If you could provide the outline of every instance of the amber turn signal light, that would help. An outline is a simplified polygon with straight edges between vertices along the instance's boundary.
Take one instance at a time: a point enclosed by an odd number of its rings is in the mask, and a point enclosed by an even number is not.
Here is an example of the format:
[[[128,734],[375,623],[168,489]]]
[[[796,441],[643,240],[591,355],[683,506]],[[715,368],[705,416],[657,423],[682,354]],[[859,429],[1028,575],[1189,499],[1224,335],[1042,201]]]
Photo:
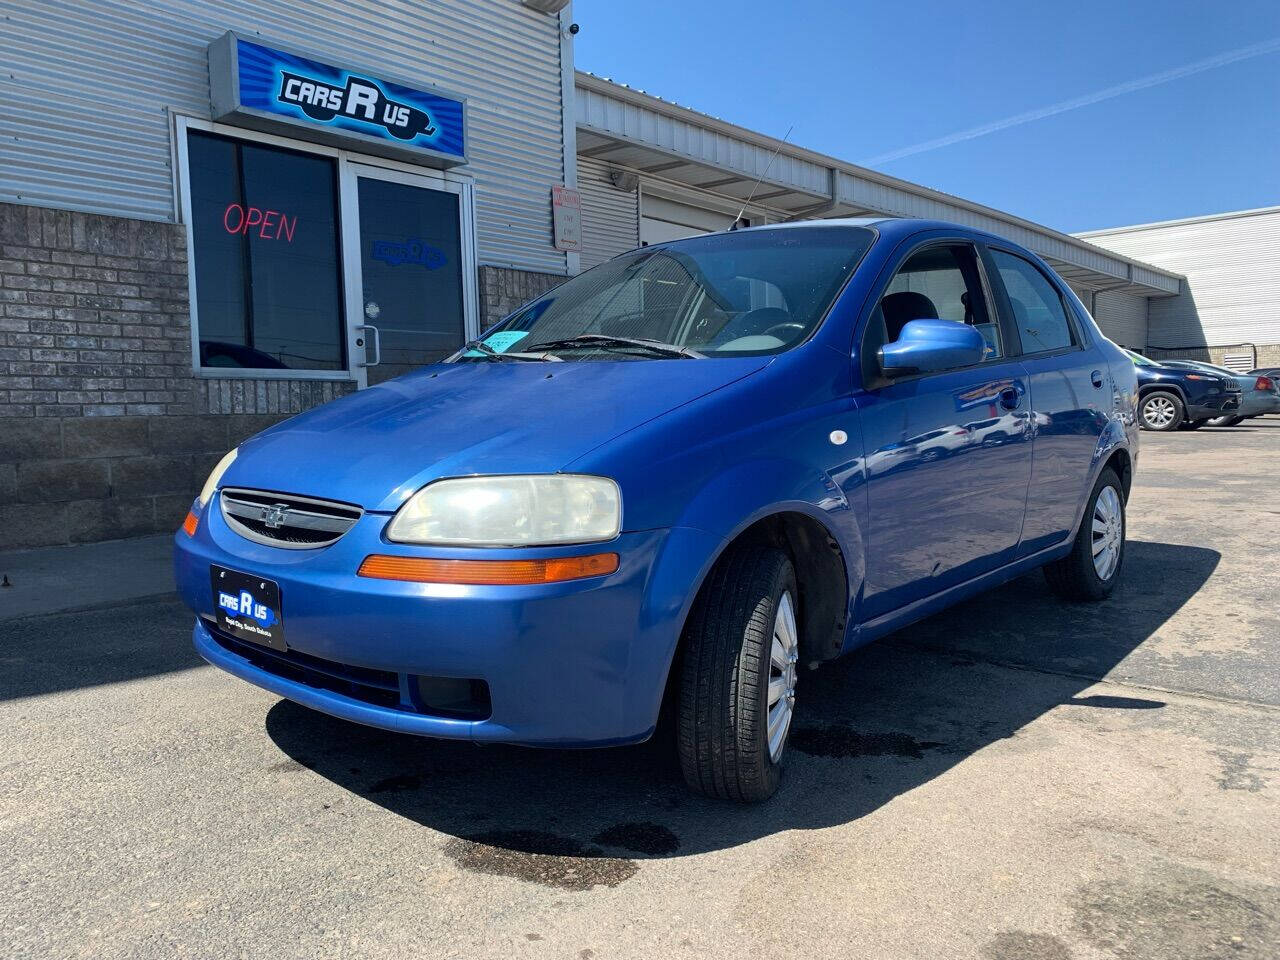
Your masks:
[[[514,585],[552,583],[611,574],[619,568],[619,557],[615,552],[585,556],[528,560],[462,560],[372,555],[365,558],[357,572],[361,577],[418,582],[475,585]]]
[[[181,529],[190,537],[194,537],[198,528],[199,518],[199,514],[194,510],[190,510],[183,522]]]

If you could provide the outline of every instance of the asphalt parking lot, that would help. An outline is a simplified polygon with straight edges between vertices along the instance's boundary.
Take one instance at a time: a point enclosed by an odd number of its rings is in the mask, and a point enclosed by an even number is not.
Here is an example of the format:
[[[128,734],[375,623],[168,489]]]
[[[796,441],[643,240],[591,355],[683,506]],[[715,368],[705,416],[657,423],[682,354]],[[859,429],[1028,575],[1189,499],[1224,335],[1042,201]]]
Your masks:
[[[1062,606],[1035,574],[942,614],[805,677],[791,763],[780,794],[765,806],[737,807],[691,797],[664,755],[649,746],[593,752],[550,752],[426,741],[361,728],[302,709],[205,666],[190,649],[188,615],[169,598],[0,623],[0,949],[3,957],[744,957],[976,958],[1018,960],[1280,957],[1280,417],[1229,429],[1142,436],[1123,583],[1103,605]]]

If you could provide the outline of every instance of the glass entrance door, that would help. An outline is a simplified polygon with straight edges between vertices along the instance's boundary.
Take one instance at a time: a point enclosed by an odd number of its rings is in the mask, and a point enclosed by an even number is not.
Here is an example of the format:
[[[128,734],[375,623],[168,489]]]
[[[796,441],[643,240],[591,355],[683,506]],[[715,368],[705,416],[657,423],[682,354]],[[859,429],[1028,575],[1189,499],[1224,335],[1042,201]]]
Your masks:
[[[449,355],[464,343],[474,328],[470,226],[467,191],[462,184],[435,178],[351,165],[349,175],[355,179],[355,210],[347,215],[356,222],[344,225],[349,247],[344,253],[350,270],[358,265],[358,283],[351,284],[348,309],[362,386],[377,384]]]

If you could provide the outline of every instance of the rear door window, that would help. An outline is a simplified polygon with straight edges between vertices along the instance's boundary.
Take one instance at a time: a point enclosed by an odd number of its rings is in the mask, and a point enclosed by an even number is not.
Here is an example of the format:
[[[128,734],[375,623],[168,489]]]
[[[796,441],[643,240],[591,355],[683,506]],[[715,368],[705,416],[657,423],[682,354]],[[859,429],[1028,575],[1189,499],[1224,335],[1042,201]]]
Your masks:
[[[1041,270],[1025,258],[997,249],[991,249],[990,253],[1006,292],[1021,339],[1023,352],[1033,354],[1072,347],[1079,344],[1067,316],[1062,296]]]

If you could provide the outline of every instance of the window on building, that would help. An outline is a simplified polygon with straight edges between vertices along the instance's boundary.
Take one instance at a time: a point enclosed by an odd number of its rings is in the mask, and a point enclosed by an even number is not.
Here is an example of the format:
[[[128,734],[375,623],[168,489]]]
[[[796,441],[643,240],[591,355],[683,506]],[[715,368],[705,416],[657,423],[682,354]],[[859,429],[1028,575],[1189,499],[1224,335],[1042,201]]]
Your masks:
[[[1062,297],[1056,288],[1034,264],[1019,256],[993,249],[991,254],[1010,301],[1025,353],[1035,353],[1069,347],[1077,343],[1067,317]]]
[[[346,368],[339,239],[337,170],[333,159],[192,131],[188,135],[189,182],[196,281],[196,308],[201,366],[271,369],[338,370]]]

